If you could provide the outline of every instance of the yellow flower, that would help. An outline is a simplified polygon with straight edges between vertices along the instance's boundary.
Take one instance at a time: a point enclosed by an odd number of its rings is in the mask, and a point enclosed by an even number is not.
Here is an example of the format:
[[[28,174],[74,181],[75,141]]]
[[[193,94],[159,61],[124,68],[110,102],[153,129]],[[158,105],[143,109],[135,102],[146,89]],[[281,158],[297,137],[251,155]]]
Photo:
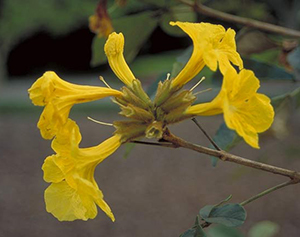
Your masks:
[[[108,59],[109,64],[111,68],[115,74],[125,85],[130,86],[131,86],[132,82],[135,78],[135,77],[128,66],[125,60],[123,55],[124,47],[124,37],[122,33],[117,34],[116,32],[111,33],[108,38],[104,47],[104,50],[106,55]]]
[[[96,218],[98,205],[114,222],[114,217],[109,206],[103,199],[103,195],[94,178],[94,172],[97,165],[114,152],[122,144],[143,137],[160,140],[168,125],[192,118],[196,115],[212,115],[224,113],[225,121],[228,127],[235,130],[252,146],[258,148],[258,133],[262,132],[269,128],[273,120],[274,112],[268,97],[258,93],[259,81],[250,70],[243,70],[238,74],[230,63],[242,68],[243,64],[236,48],[234,40],[235,32],[229,28],[226,32],[222,26],[205,23],[198,24],[177,22],[170,24],[179,26],[193,39],[194,51],[189,61],[181,72],[173,79],[168,79],[158,84],[157,92],[152,102],[143,89],[141,83],[131,71],[124,58],[124,37],[122,33],[110,33],[104,48],[110,67],[116,75],[125,85],[120,91],[109,88],[76,85],[63,81],[53,72],[47,72],[33,84],[29,90],[30,98],[35,105],[45,106],[38,123],[43,138],[48,139],[55,137],[52,143],[52,149],[57,153],[46,158],[43,167],[45,181],[51,183],[45,192],[46,209],[61,221],[84,220]],[[71,108],[75,104],[97,100],[108,96],[112,96],[121,109],[120,113],[126,120],[112,122],[116,130],[113,136],[96,146],[88,148],[79,148],[81,137],[79,129],[75,122],[68,118]],[[196,76],[205,65],[214,71],[219,67],[224,76],[223,84],[218,96],[211,102],[191,106],[196,99],[193,90],[180,90],[182,86]]]
[[[206,64],[211,70],[216,71],[218,64],[220,71],[224,74],[228,68],[232,68],[231,62],[235,65],[239,66],[240,69],[243,68],[243,63],[239,55],[236,51],[235,36],[235,31],[231,29],[225,30],[223,26],[219,25],[215,25],[208,23],[199,23],[177,22],[170,22],[171,26],[177,25],[185,32],[189,35],[193,42],[193,46],[194,46],[192,55],[188,62],[180,73],[173,79],[172,86],[176,88],[182,86],[192,79],[202,70]]]
[[[38,123],[38,128],[40,129],[42,137],[45,139],[52,139],[66,122],[72,107],[75,104],[83,103],[96,100],[110,96],[120,96],[122,92],[108,88],[78,85],[66,82],[59,78],[54,72],[48,71],[34,83],[28,91],[33,104],[39,106],[45,106]]]
[[[57,154],[47,157],[42,168],[44,172],[44,180],[52,184],[45,190],[45,196],[46,208],[48,212],[53,214],[59,221],[72,221],[78,219],[84,220],[96,218],[97,213],[97,205],[114,221],[114,216],[110,208],[103,198],[103,195],[94,178],[94,171],[97,165],[114,152],[121,145],[120,140],[120,136],[116,135],[106,140],[97,146],[86,148],[78,148],[81,138],[78,126],[70,118],[61,131],[55,138],[52,143],[52,148]]]
[[[113,31],[113,28],[111,20],[107,11],[107,1],[103,1],[103,0],[98,3],[95,14],[89,17],[89,27],[91,31],[99,35],[97,36],[100,37],[108,37],[110,33],[114,32]]]
[[[256,92],[260,86],[259,81],[251,70],[242,70],[239,74],[233,69],[229,69],[224,76],[222,88],[216,98],[208,103],[204,103],[192,106],[185,112],[189,114],[208,116],[223,113],[226,124],[229,128],[234,130],[251,146],[255,148],[259,148],[258,141],[258,134],[267,130],[271,125],[274,119],[274,110],[270,103],[270,99],[266,96]]]

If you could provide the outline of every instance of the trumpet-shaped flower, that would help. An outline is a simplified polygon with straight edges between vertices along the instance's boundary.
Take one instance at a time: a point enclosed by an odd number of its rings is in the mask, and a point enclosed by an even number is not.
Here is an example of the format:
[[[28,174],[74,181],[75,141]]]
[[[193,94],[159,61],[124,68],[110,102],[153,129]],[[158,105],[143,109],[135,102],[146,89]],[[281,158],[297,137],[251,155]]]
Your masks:
[[[109,34],[113,32],[113,28],[111,20],[107,11],[107,1],[100,1],[97,6],[95,14],[89,17],[89,27],[91,31],[99,35],[97,36],[100,37],[106,37],[106,39],[109,35]]]
[[[42,168],[44,172],[44,180],[52,184],[46,189],[45,194],[46,209],[61,221],[72,221],[76,219],[86,220],[95,218],[97,214],[97,205],[114,221],[114,216],[110,208],[104,200],[103,195],[94,178],[94,171],[96,166],[115,151],[121,145],[120,136],[116,135],[108,139],[97,146],[88,148],[78,148],[81,138],[78,126],[70,118],[63,128],[53,141],[51,146],[57,154],[47,157]]]
[[[226,124],[229,128],[234,130],[250,145],[255,148],[259,148],[258,141],[258,134],[267,130],[271,125],[274,119],[274,110],[270,103],[270,99],[266,96],[256,92],[260,86],[259,81],[251,70],[244,69],[239,74],[233,69],[228,70],[224,76],[222,87],[215,99],[208,103],[204,103],[192,106],[185,112],[189,114],[208,116],[224,113],[224,117]]]
[[[135,78],[135,77],[128,66],[124,58],[123,52],[124,50],[124,41],[125,43],[124,37],[122,33],[116,34],[118,33],[113,32],[113,33],[109,35],[108,39],[105,44],[104,49],[106,55],[108,59],[109,64],[111,68],[115,74],[125,85],[130,86],[131,86],[132,82]]]
[[[60,220],[71,221],[77,219],[85,220],[95,218],[98,205],[114,222],[114,217],[110,208],[104,200],[103,195],[94,178],[94,171],[97,165],[114,152],[123,143],[129,142],[142,137],[159,140],[167,130],[167,126],[199,115],[207,116],[224,113],[225,121],[228,127],[235,130],[249,145],[258,148],[258,133],[262,132],[269,128],[273,120],[274,112],[268,97],[258,93],[259,81],[250,70],[243,70],[238,74],[230,63],[243,68],[242,60],[236,50],[234,38],[235,32],[229,28],[226,32],[222,26],[205,23],[196,24],[192,23],[175,22],[171,25],[177,25],[185,31],[193,40],[194,48],[191,58],[181,72],[173,80],[168,78],[163,82],[159,82],[155,97],[152,102],[143,89],[141,83],[131,71],[124,58],[124,37],[122,33],[110,33],[104,48],[110,67],[116,75],[125,85],[120,91],[109,88],[76,85],[63,81],[53,72],[47,72],[33,84],[29,90],[30,98],[35,105],[45,106],[38,123],[43,138],[48,139],[55,137],[52,143],[52,149],[57,153],[46,158],[43,167],[45,181],[51,183],[45,192],[46,210]],[[71,108],[75,104],[97,100],[108,96],[115,97],[113,101],[120,106],[121,110],[120,114],[127,119],[123,121],[114,121],[113,124],[116,129],[113,136],[97,146],[86,148],[79,148],[81,137],[78,127],[75,122],[68,118]],[[193,89],[189,90],[182,89],[182,86],[196,76],[205,65],[214,71],[219,67],[224,76],[222,88],[218,95],[213,101],[192,106],[196,99]]]
[[[231,29],[225,30],[223,26],[219,25],[215,25],[208,23],[199,23],[177,22],[171,22],[170,24],[173,26],[177,25],[186,33],[189,35],[193,42],[193,52],[191,57],[185,66],[179,74],[173,79],[172,84],[173,87],[179,87],[179,88],[195,77],[203,68],[206,64],[211,70],[216,71],[218,64],[220,71],[224,74],[228,68],[232,68],[231,62],[235,65],[239,66],[240,69],[243,68],[243,63],[239,55],[236,51],[235,36],[235,31]]]
[[[38,128],[40,129],[42,137],[45,139],[52,139],[66,122],[72,107],[75,104],[83,103],[96,100],[110,96],[119,96],[122,94],[120,91],[102,87],[88,86],[83,86],[69,83],[59,78],[55,72],[48,71],[34,83],[28,91],[31,99],[34,105],[45,106],[38,123]]]

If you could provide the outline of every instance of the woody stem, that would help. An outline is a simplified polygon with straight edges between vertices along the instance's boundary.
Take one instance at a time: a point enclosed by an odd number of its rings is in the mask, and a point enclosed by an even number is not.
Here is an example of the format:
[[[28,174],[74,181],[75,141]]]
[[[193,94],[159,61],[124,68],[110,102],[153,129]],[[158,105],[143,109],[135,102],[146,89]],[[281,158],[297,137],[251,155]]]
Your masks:
[[[287,177],[291,179],[293,183],[300,183],[300,173],[295,171],[286,169],[255,161],[250,160],[239,156],[234,155],[222,150],[221,151],[212,149],[202,146],[190,143],[174,135],[167,129],[166,129],[163,135],[163,139],[169,142],[174,144],[174,147],[181,147],[212,156],[214,156],[224,161],[232,162],[238,164],[267,172],[280,175]]]
[[[237,16],[222,12],[205,6],[198,1],[184,0],[178,0],[182,3],[193,8],[196,11],[204,15],[214,18],[220,19],[224,21],[230,22],[243,25],[254,28],[273,33],[290,36],[293,37],[300,38],[300,33],[299,31],[283,27],[267,23],[251,19]]]

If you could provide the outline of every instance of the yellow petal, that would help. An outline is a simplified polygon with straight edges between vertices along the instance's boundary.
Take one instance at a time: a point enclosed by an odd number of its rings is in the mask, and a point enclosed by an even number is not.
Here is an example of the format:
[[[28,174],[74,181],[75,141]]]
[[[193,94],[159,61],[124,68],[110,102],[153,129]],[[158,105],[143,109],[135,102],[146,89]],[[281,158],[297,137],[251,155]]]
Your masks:
[[[185,32],[190,36],[193,41],[194,46],[193,51],[191,57],[185,66],[175,78],[173,78],[172,83],[172,87],[175,88],[179,88],[181,87],[192,79],[202,70],[205,65],[203,59],[203,49],[197,46],[199,35],[198,35],[202,29],[200,24],[198,25],[192,23],[184,22],[170,22],[170,25],[174,26],[176,25],[178,26]]]
[[[73,151],[74,153],[74,150],[78,149],[78,146],[81,140],[81,134],[78,125],[73,120],[69,119],[68,120],[57,135],[56,136],[52,142],[51,146],[54,151],[58,154],[69,154]]]
[[[52,139],[66,122],[73,105],[97,100],[109,96],[119,96],[123,94],[119,91],[108,88],[89,86],[82,86],[66,82],[61,79],[53,72],[46,72],[43,76],[36,81],[29,90],[30,97],[35,105],[46,106],[38,122],[38,126],[41,132],[42,137],[46,139]]]
[[[242,70],[239,74],[233,69],[228,69],[224,76],[222,87],[219,93],[212,102],[195,105],[187,109],[186,113],[207,116],[222,113],[223,111],[226,124],[229,128],[234,130],[251,146],[255,148],[259,148],[258,141],[258,134],[267,130],[271,125],[274,119],[274,110],[270,103],[270,99],[265,95],[257,93],[259,86],[259,81],[251,70]]]
[[[225,30],[223,26],[219,25],[215,25],[207,23],[199,23],[177,22],[172,22],[169,24],[178,26],[191,37],[194,47],[193,53],[190,59],[186,65],[180,73],[173,80],[172,84],[175,88],[176,86],[180,87],[189,81],[199,73],[202,68],[206,65],[213,71],[217,70],[218,63],[222,73],[224,74],[230,66],[232,67],[231,63],[235,64],[241,68],[243,67],[243,63],[239,55],[236,51],[236,46],[234,38],[236,33],[231,29]]]
[[[47,182],[51,182],[56,183],[60,182],[64,179],[64,175],[60,168],[58,167],[54,161],[54,155],[46,158],[42,167],[42,169],[44,172],[44,180]]]
[[[122,33],[117,34],[116,32],[112,32],[114,33],[110,34],[107,40],[104,48],[106,56],[107,56],[109,64],[111,68],[115,74],[125,85],[130,86],[135,78],[135,77],[128,66],[125,60],[123,55],[124,45],[124,37]]]
[[[47,207],[47,211],[51,213],[60,220],[71,220],[80,219],[84,220],[95,217],[97,211],[94,207],[95,203],[114,221],[114,216],[110,208],[103,198],[103,195],[94,178],[94,173],[96,166],[115,151],[121,144],[120,139],[120,135],[114,135],[97,146],[86,148],[79,148],[78,145],[81,139],[80,131],[75,122],[69,119],[65,126],[55,138],[52,143],[52,147],[58,154],[47,158],[43,166],[44,173],[44,177],[47,182],[54,182],[59,185],[52,185],[45,191],[45,198]],[[65,206],[63,209],[60,205],[60,201]],[[61,192],[60,194],[54,192]]]
[[[203,116],[210,116],[219,114],[223,113],[223,107],[224,93],[220,93],[213,101],[206,103],[202,103],[195,105],[191,106],[187,109],[185,113],[188,114],[198,115]]]
[[[230,62],[239,67],[240,71],[243,67],[243,62],[239,54],[237,53],[236,48],[235,35],[236,35],[235,31],[229,28],[226,32],[221,42],[220,43],[218,51],[223,52],[219,54],[219,64],[220,70],[223,75],[225,74],[227,69],[231,67]]]
[[[233,69],[229,69],[231,70],[228,70],[224,77],[224,85],[221,90],[226,90],[227,96],[228,96],[230,101],[234,101],[234,103],[238,103],[248,99],[252,96],[256,94],[256,92],[260,86],[259,80],[255,77],[254,73],[250,70],[248,70],[244,69],[238,73]]]
[[[108,217],[113,221],[115,221],[115,218],[108,204],[104,201],[104,197],[102,191],[97,187],[99,186],[95,185],[91,182],[85,179],[78,177],[76,180],[78,184],[78,192],[82,194],[82,196],[85,196],[90,195],[93,199],[103,212],[105,212]]]
[[[98,164],[113,153],[120,147],[121,143],[121,137],[118,133],[98,145],[93,147],[85,148],[80,148],[78,156],[77,163],[78,167],[83,166],[84,166],[88,163],[92,163],[95,162]],[[85,158],[89,156],[88,160]]]
[[[97,214],[97,208],[91,196],[85,195],[80,195],[76,190],[72,188],[64,181],[58,183],[52,183],[45,191],[45,196],[46,210],[54,215],[58,220],[63,221],[72,221],[78,219],[84,220],[96,218],[95,217]]]

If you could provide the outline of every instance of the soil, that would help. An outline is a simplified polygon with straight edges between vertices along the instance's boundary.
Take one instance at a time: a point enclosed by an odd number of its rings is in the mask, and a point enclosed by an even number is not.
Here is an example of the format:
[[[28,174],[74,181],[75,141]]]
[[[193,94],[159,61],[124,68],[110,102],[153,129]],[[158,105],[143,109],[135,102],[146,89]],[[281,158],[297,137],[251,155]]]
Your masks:
[[[178,236],[193,225],[195,217],[200,209],[206,205],[215,204],[232,194],[232,202],[240,202],[268,188],[285,181],[283,177],[247,168],[234,164],[220,161],[216,167],[212,167],[209,157],[188,150],[136,145],[128,157],[124,158],[125,146],[121,148],[97,167],[95,174],[96,179],[115,215],[117,221],[113,224],[100,209],[97,218],[88,221],[60,222],[50,214],[46,212],[43,197],[43,193],[48,184],[43,181],[43,174],[41,168],[44,158],[52,154],[50,142],[42,139],[36,126],[39,114],[23,115],[6,114],[0,116],[0,237],[26,236],[35,237],[46,237],[61,236],[68,237],[97,236],[120,236],[125,237],[140,236],[144,237],[163,236]],[[277,191],[246,206],[247,214],[246,223],[240,228],[245,234],[255,223],[265,220],[269,220],[276,223],[280,226],[280,233],[276,236],[300,237],[300,185],[293,185]],[[299,122],[300,114],[298,113],[288,120],[289,134],[281,139],[275,138],[270,132],[261,136],[261,150],[255,150],[243,143],[233,149],[232,153],[252,159],[291,169],[299,170],[300,164],[300,126]],[[114,129],[99,125],[87,120],[86,114],[74,116],[79,125],[83,136],[82,147],[95,145],[109,137]],[[171,126],[171,130],[177,135],[196,143],[208,146],[210,144],[190,120],[179,125]],[[213,118],[203,118],[199,119],[203,127],[212,135],[222,121],[221,115]],[[91,117],[103,121],[110,122],[114,120],[114,115],[110,113],[94,113]]]

